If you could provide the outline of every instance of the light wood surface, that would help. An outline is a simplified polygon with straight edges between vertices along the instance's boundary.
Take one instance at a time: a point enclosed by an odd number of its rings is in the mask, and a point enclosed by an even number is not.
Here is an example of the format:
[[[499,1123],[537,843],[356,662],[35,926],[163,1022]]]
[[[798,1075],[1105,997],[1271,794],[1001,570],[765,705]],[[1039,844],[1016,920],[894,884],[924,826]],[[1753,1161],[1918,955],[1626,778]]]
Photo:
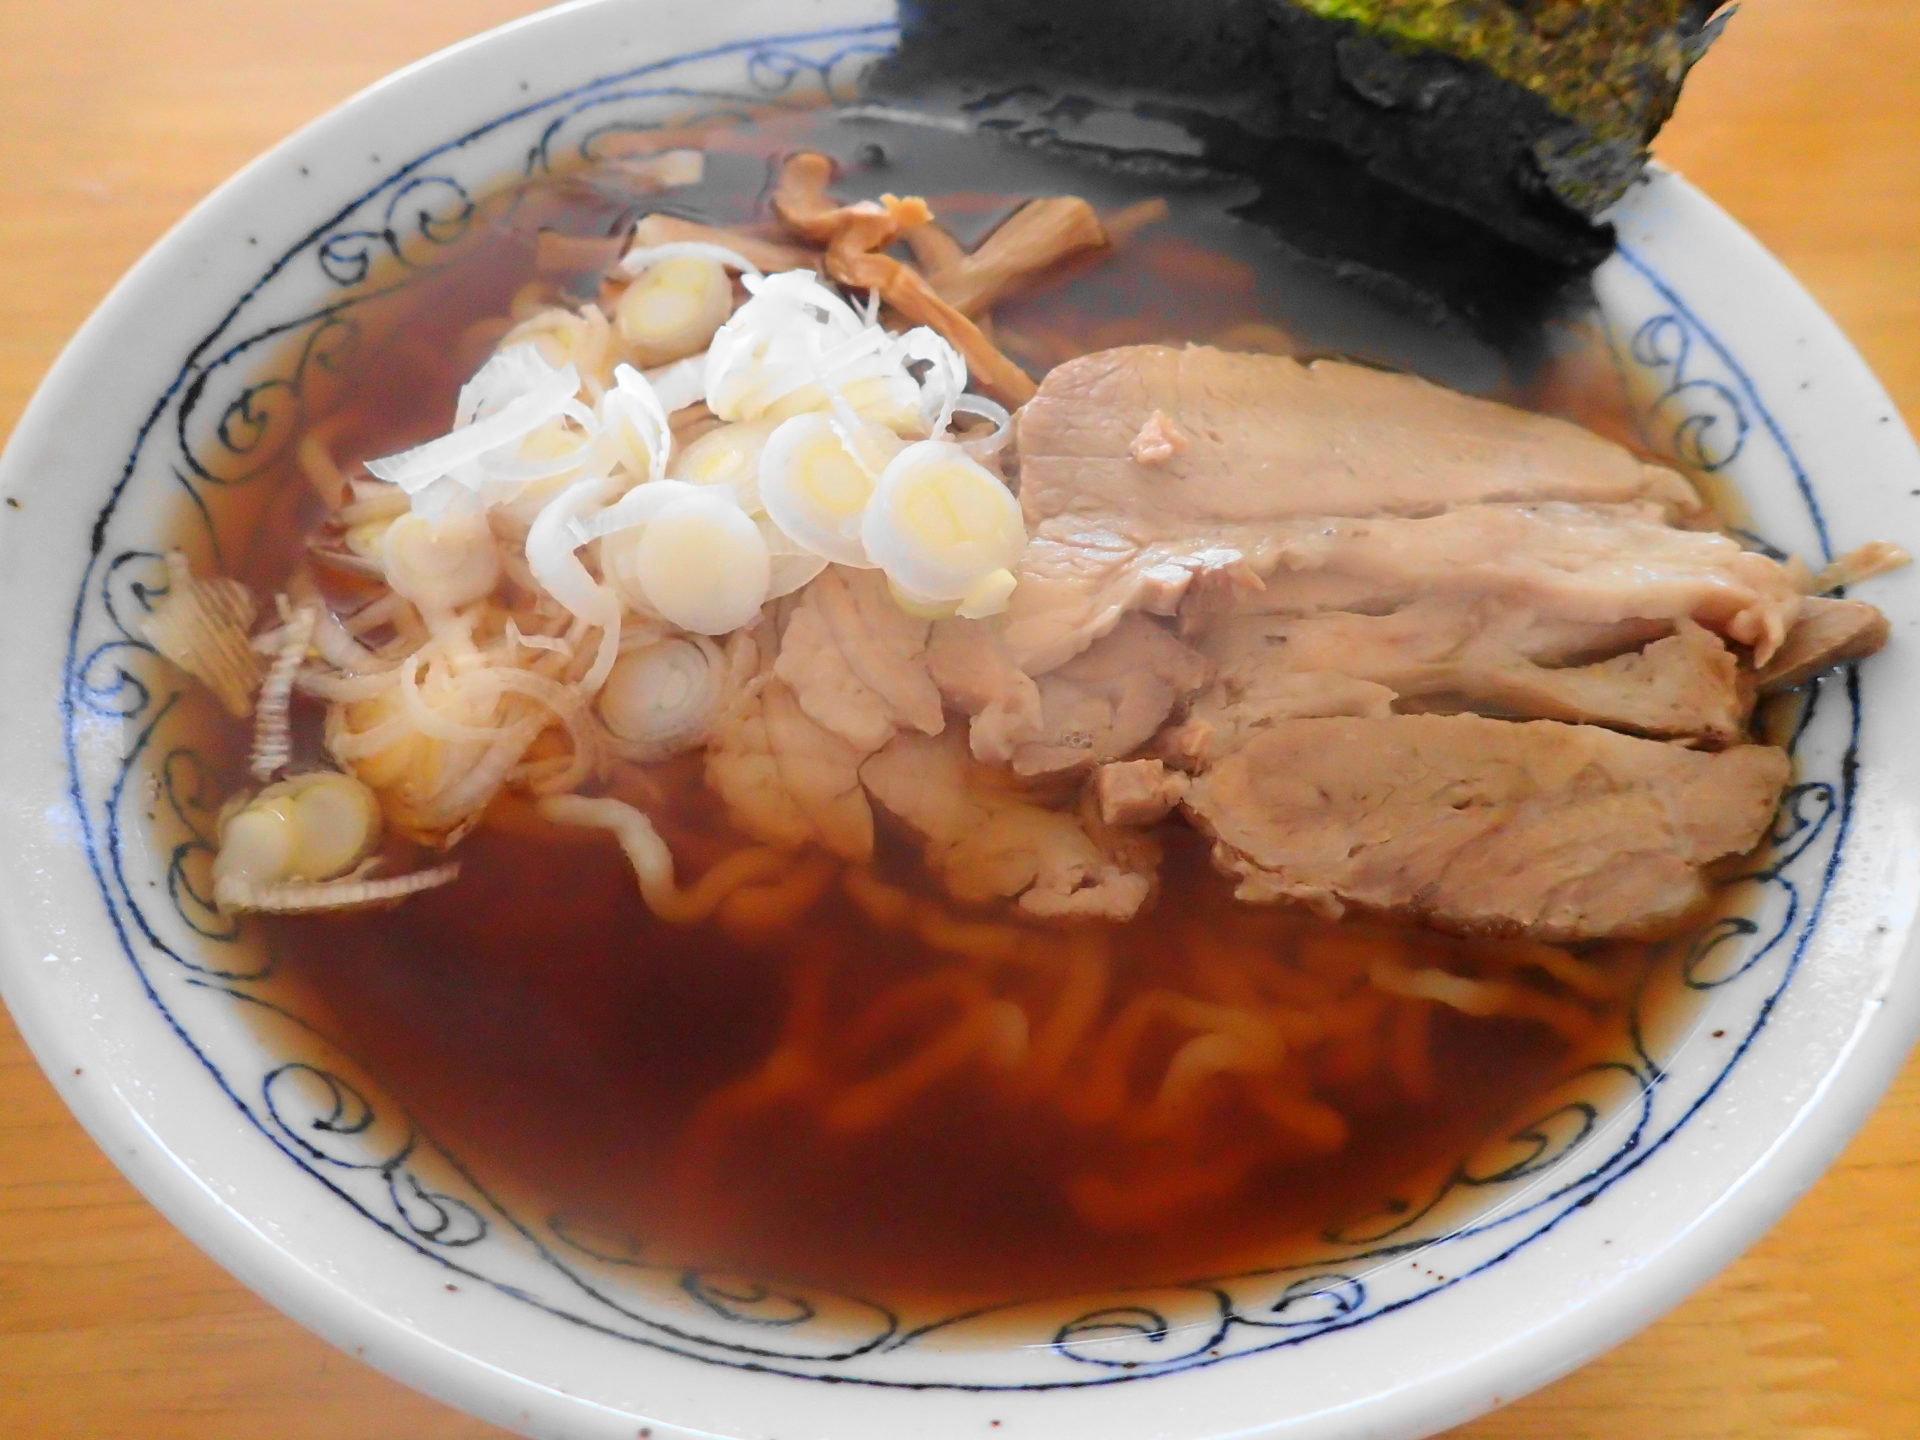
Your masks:
[[[123,270],[194,202],[251,156],[382,73],[469,33],[536,8],[522,0],[263,0],[242,9],[219,0],[0,0],[0,434],[6,434],[58,349]],[[265,1306],[189,1245],[135,1195],[61,1107],[5,1018],[0,1015],[0,1435],[12,1440],[472,1440],[502,1433],[415,1395],[334,1350]],[[1455,1433],[1460,1440],[1909,1440],[1920,1425],[1920,1067],[1911,1067],[1843,1159],[1786,1221],[1728,1273],[1653,1329],[1560,1384]],[[1913,0],[1751,0],[1698,78],[1660,149],[1781,254],[1859,343],[1911,421],[1920,421],[1920,5]]]

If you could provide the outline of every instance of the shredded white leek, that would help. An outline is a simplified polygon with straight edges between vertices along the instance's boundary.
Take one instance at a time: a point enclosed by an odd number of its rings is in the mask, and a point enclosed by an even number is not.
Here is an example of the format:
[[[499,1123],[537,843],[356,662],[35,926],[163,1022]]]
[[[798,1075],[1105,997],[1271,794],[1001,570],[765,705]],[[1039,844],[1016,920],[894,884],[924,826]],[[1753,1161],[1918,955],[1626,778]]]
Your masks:
[[[454,431],[399,454],[366,462],[368,471],[415,496],[441,481],[452,481],[490,504],[489,485],[495,481],[520,482],[532,478],[518,447],[536,432],[558,420],[570,419],[583,426],[592,424],[593,413],[578,400],[581,378],[572,365],[555,368],[531,343],[511,347],[489,361],[462,392]]]
[[[318,620],[318,607],[303,607],[286,617],[276,657],[260,689],[255,718],[255,732],[249,767],[255,779],[267,780],[286,766],[291,752],[289,709],[296,675],[304,660]]]
[[[225,577],[196,579],[184,554],[174,550],[165,557],[169,586],[143,624],[144,635],[161,655],[208,686],[232,715],[242,718],[251,712],[255,690],[261,681],[261,661],[248,643],[247,632],[257,615],[258,603],[242,583]]]
[[[825,408],[834,393],[844,393],[865,414],[899,423],[912,416],[929,435],[943,430],[966,383],[966,362],[941,336],[923,326],[896,337],[879,324],[876,310],[863,315],[811,271],[797,270],[744,279],[750,297],[715,335],[707,354],[705,393],[709,408],[724,420],[752,420],[775,411],[781,402],[799,400],[799,410]]]
[[[326,882],[283,882],[265,885],[237,882],[229,887],[222,906],[230,912],[294,913],[365,908],[390,904],[413,895],[453,882],[461,872],[459,862],[452,862],[402,876],[382,878],[347,878]]]
[[[715,243],[699,241],[675,241],[653,246],[637,246],[627,252],[617,266],[619,272],[627,276],[636,276],[664,260],[683,258],[698,258],[712,260],[740,273],[757,277],[762,274],[760,268],[736,251]]]

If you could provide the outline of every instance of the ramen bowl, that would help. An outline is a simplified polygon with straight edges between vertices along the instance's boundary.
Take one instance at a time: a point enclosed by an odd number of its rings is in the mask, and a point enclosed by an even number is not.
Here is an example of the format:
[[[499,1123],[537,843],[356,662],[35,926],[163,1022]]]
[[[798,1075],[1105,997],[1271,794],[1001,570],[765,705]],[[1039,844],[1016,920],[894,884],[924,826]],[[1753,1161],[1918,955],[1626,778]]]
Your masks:
[[[1896,633],[1887,653],[1812,690],[1792,732],[1797,773],[1739,908],[1672,955],[1613,1049],[1542,1098],[1497,1139],[1284,1265],[1068,1300],[1015,1295],[958,1314],[661,1262],[493,1192],[474,1158],[443,1147],[276,983],[272,952],[205,902],[215,797],[179,709],[185,681],[151,650],[140,624],[166,586],[161,554],[181,523],[208,525],[257,473],[324,377],[350,364],[369,279],[428,273],[493,183],[563,169],[614,136],[694,111],[843,97],[895,33],[891,7],[865,0],[701,6],[682,0],[597,0],[536,16],[404,71],[291,139],[209,198],[136,268],[77,337],[32,404],[0,467],[0,584],[9,683],[0,695],[0,831],[14,860],[0,884],[4,996],[56,1086],[104,1149],[172,1220],[249,1285],[337,1344],[424,1391],[530,1436],[880,1440],[914,1437],[1412,1437],[1437,1431],[1552,1379],[1647,1323],[1752,1242],[1830,1161],[1893,1076],[1920,1025],[1912,941],[1920,779],[1898,719],[1920,708],[1920,671],[1911,652],[1920,581],[1899,574],[1875,586]],[[1920,461],[1889,400],[1829,321],[1774,260],[1679,177],[1658,173],[1620,207],[1621,250],[1597,278],[1602,317],[1649,442],[1739,491],[1752,544],[1824,559],[1868,539],[1902,540]]]

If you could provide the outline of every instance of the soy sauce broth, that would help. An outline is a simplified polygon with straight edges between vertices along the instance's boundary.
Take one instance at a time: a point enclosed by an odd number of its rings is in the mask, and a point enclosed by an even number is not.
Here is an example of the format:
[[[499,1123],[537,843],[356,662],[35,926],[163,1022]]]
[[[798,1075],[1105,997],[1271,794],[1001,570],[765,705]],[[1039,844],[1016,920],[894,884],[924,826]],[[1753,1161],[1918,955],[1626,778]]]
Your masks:
[[[1358,1077],[1340,1098],[1355,1127],[1345,1151],[1257,1166],[1243,1190],[1117,1230],[1089,1225],[1066,1198],[1072,1182],[1115,1156],[1110,1136],[960,1072],[882,1128],[841,1134],[812,1102],[774,1103],[731,1129],[717,1158],[704,1101],[757,1067],[775,1045],[802,966],[833,966],[823,1025],[855,1023],[873,996],[951,965],[870,924],[839,896],[829,895],[799,932],[762,945],[732,944],[709,927],[669,928],[647,917],[617,849],[589,834],[505,834],[483,827],[465,847],[462,881],[382,916],[273,924],[281,986],[293,988],[433,1136],[510,1205],[584,1233],[622,1237],[656,1263],[687,1264],[933,1308],[1160,1281],[1281,1257],[1316,1243],[1327,1225],[1377,1209],[1412,1177],[1458,1158],[1567,1064],[1569,1047],[1535,1025],[1434,1014],[1434,1103],[1410,1105],[1372,1075]],[[1170,855],[1158,910],[1121,934],[1111,1003],[1183,980],[1172,932],[1232,902],[1196,843]],[[1336,927],[1295,920],[1276,958]],[[913,869],[900,848],[882,860]],[[1630,980],[1637,956],[1617,957]]]
[[[852,1024],[874,996],[955,963],[872,923],[835,889],[790,933],[742,944],[709,925],[678,928],[651,919],[617,848],[602,834],[552,828],[513,803],[463,844],[460,882],[372,915],[257,920],[275,954],[274,1001],[321,1024],[455,1157],[509,1207],[636,1240],[649,1257],[934,1307],[1161,1281],[1295,1255],[1349,1215],[1373,1210],[1466,1153],[1611,1033],[1613,1013],[1599,1013],[1587,1038],[1429,1007],[1430,1094],[1419,1102],[1373,1073],[1333,1087],[1352,1134],[1334,1155],[1267,1154],[1218,1194],[1196,1179],[1197,1201],[1115,1228],[1091,1223],[1068,1199],[1075,1177],[1102,1167],[1176,1189],[1207,1146],[1117,1147],[1109,1134],[958,1071],[881,1126],[848,1134],[795,1098],[734,1120],[723,1145],[701,1139],[717,1095],[756,1070],[779,1041],[797,994],[812,984],[825,1031]],[[1367,358],[1477,391],[1526,396],[1621,434],[1632,429],[1617,378],[1590,345],[1567,343],[1562,366],[1524,377],[1472,338],[1435,330],[1290,258],[1234,216],[1231,186],[1161,182],[1061,164],[988,141],[821,113],[784,113],[687,137],[710,152],[701,186],[639,195],[616,161],[487,198],[447,260],[360,312],[361,346],[311,427],[344,463],[390,452],[445,431],[456,391],[500,331],[486,326],[536,274],[540,232],[608,237],[652,207],[719,224],[764,224],[771,157],[805,145],[839,156],[842,194],[918,193],[968,243],[1033,194],[1082,193],[1104,211],[1165,195],[1173,212],[1106,258],[995,312],[996,335],[1034,368],[1109,344],[1192,341]],[[1105,928],[1113,954],[1107,1014],[1155,988],[1190,989],[1194,962],[1180,936],[1219,929],[1239,908],[1192,833],[1170,824],[1159,905],[1131,926]],[[230,568],[262,594],[277,589],[320,511],[290,457],[222,514]],[[653,776],[656,819],[689,873],[739,844],[688,762]],[[1455,941],[1260,911],[1270,963],[1285,967],[1317,948],[1395,944],[1438,955]],[[882,831],[876,868],[916,893],[939,894],[906,843]],[[1593,947],[1622,1004],[1649,960],[1645,946]],[[246,736],[230,728],[207,738],[231,787],[241,784]],[[548,274],[557,293],[592,294],[593,274]],[[1232,1111],[1210,1121],[1231,1143]]]

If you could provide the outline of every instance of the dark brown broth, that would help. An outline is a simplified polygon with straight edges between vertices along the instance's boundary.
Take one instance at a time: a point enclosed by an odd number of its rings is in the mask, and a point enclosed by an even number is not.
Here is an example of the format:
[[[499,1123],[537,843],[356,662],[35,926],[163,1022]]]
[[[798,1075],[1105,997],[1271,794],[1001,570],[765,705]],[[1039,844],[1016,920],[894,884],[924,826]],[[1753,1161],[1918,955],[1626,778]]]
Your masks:
[[[674,928],[649,920],[616,848],[588,834],[508,835],[484,828],[464,845],[461,883],[378,916],[274,924],[281,974],[441,1143],[499,1192],[596,1233],[640,1237],[649,1257],[932,1306],[1163,1281],[1283,1254],[1337,1220],[1374,1210],[1414,1175],[1459,1156],[1550,1080],[1567,1051],[1538,1026],[1436,1015],[1437,1104],[1415,1107],[1363,1081],[1345,1096],[1355,1134],[1341,1155],[1262,1166],[1243,1192],[1143,1228],[1110,1233],[1085,1225],[1062,1198],[1065,1181],[1114,1157],[1102,1133],[958,1076],[876,1133],[837,1136],[804,1104],[772,1107],[740,1130],[719,1168],[702,1182],[681,1173],[689,1119],[714,1090],[755,1067],[775,1042],[795,966],[822,954],[839,966],[825,1024],[843,1023],[884,987],[952,964],[871,925],[849,904],[829,896],[799,933],[759,947],[729,943],[710,927]],[[1177,846],[1156,915],[1120,932],[1115,1001],[1182,978],[1168,931],[1232,901],[1194,842]],[[1296,944],[1329,926],[1300,920]]]
[[[770,1051],[804,966],[830,967],[825,1024],[831,1030],[888,986],[956,963],[875,927],[835,894],[775,943],[734,944],[713,927],[671,928],[651,919],[617,850],[603,838],[510,816],[464,843],[461,882],[381,914],[268,922],[277,1003],[317,1018],[465,1166],[511,1205],[641,1240],[650,1257],[933,1304],[1152,1282],[1284,1255],[1350,1213],[1370,1211],[1483,1139],[1575,1056],[1539,1025],[1434,1015],[1435,1099],[1421,1105],[1364,1076],[1336,1096],[1354,1127],[1349,1145],[1331,1158],[1268,1156],[1238,1189],[1123,1233],[1087,1225],[1062,1198],[1074,1175],[1117,1160],[1111,1140],[1038,1104],[958,1076],[864,1137],[832,1133],[800,1102],[763,1110],[703,1172],[686,1162],[689,1120],[712,1093],[751,1071]],[[1174,215],[1096,266],[997,313],[998,335],[1021,358],[1040,363],[1118,342],[1249,339],[1394,363],[1467,388],[1520,394],[1497,357],[1462,337],[1441,335],[1292,261],[1228,212],[1230,192],[1198,186],[1172,195]],[[617,233],[636,206],[613,170],[548,181],[486,201],[455,262],[362,311],[367,336],[327,418],[332,452],[348,460],[387,452],[444,430],[458,386],[480,358],[468,328],[500,313],[534,271],[537,232]],[[711,134],[709,181],[661,207],[723,224],[760,220],[768,155],[804,143],[838,152],[847,164],[846,194],[919,191],[970,241],[1027,195],[1073,190],[1111,208],[1164,189],[937,132],[791,116]],[[1164,892],[1152,917],[1115,931],[1114,998],[1189,985],[1180,927],[1211,927],[1235,905],[1193,836],[1169,826]],[[286,573],[317,511],[290,464],[260,487],[258,513],[225,517],[236,572],[266,592]],[[1577,365],[1530,382],[1537,400],[1627,429],[1610,371],[1575,347]],[[691,870],[735,842],[683,769],[680,808],[662,826]],[[1274,964],[1350,929],[1292,917],[1277,923]],[[932,894],[907,848],[883,836],[881,867]],[[1601,957],[1624,972],[1638,971],[1644,952],[1621,945]],[[233,761],[245,737],[226,733],[218,745]],[[1451,943],[1407,932],[1414,947]]]

